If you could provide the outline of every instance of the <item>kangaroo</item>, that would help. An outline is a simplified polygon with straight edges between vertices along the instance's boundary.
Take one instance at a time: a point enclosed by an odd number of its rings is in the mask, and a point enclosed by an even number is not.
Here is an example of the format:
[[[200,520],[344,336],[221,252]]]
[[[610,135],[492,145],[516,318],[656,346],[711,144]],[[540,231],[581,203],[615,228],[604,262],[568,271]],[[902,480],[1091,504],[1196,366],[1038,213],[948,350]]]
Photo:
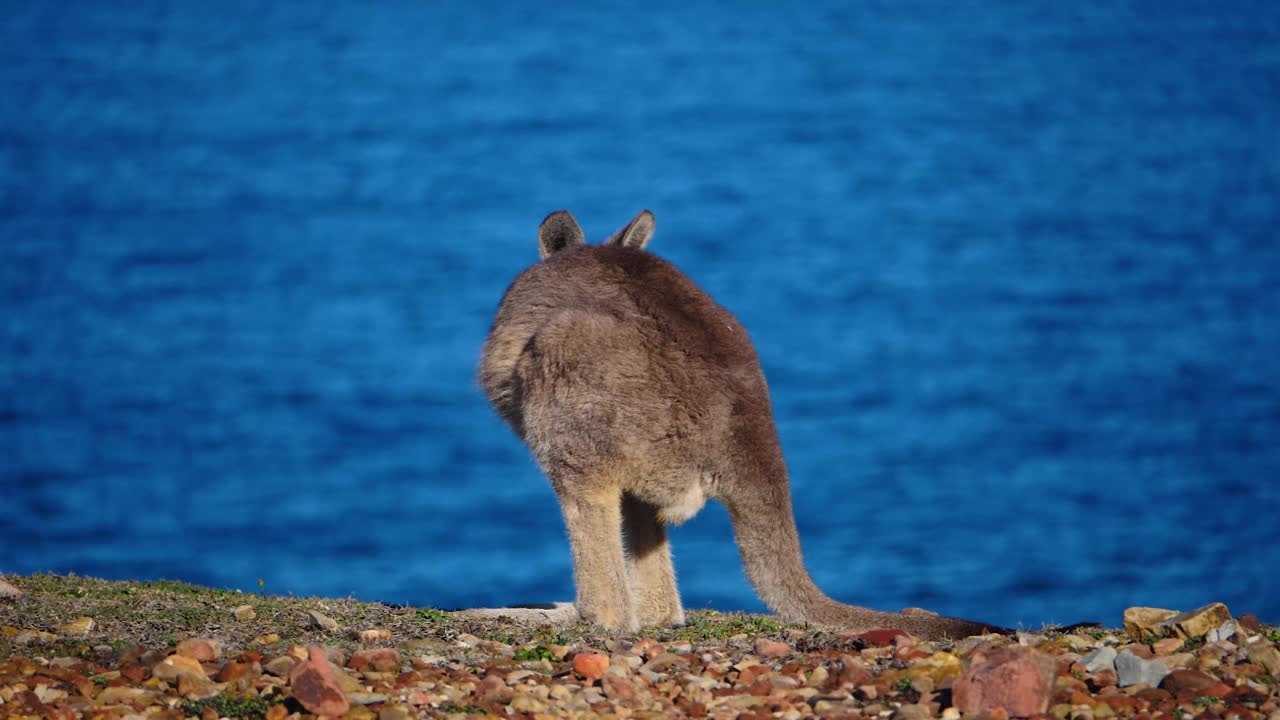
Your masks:
[[[633,632],[644,626],[673,626],[685,624],[665,527],[694,516],[710,497],[727,506],[748,579],[765,604],[788,621],[859,630],[892,626],[928,639],[980,634],[1002,628],[923,612],[888,613],[834,602],[815,585],[804,565],[790,498],[788,475],[771,412],[769,392],[754,347],[740,322],[670,263],[645,250],[656,226],[648,209],[600,245],[588,246],[575,218],[563,209],[546,217],[538,231],[539,262],[524,270],[507,289],[482,352],[478,378],[491,404],[529,448],[557,494],[568,531],[574,568],[577,610],[583,618],[613,631]]]

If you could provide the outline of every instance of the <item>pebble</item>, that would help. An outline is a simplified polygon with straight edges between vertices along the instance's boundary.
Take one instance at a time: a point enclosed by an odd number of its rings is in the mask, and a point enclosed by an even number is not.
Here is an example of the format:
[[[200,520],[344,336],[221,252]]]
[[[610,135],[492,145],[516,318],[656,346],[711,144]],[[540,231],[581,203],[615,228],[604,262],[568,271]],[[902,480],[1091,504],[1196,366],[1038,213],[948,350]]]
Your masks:
[[[252,606],[248,605],[241,605],[231,610],[231,616],[238,621],[245,622],[253,620],[257,617],[256,612]]]
[[[1230,692],[1230,688],[1216,678],[1198,670],[1184,669],[1178,669],[1170,672],[1160,683],[1161,688],[1170,692],[1180,699],[1184,697],[1189,700],[1199,697],[1223,697]]]
[[[445,663],[449,660],[443,656],[437,655],[418,655],[411,660],[411,664],[418,669],[426,669],[436,667]]]
[[[389,648],[359,650],[352,654],[346,666],[358,671],[363,671],[370,669],[380,672],[389,672],[400,669],[402,664],[400,656],[397,650]]]
[[[35,630],[25,630],[15,634],[14,639],[14,643],[18,645],[26,645],[53,642],[59,638],[56,634]]]
[[[682,667],[687,665],[689,661],[686,657],[669,652],[665,652],[655,657],[644,665],[643,669],[651,672],[660,673],[665,672],[675,667]]]
[[[218,688],[208,677],[200,663],[194,659],[179,655],[171,655],[152,667],[151,672],[153,678],[166,681],[172,686],[176,686],[180,694],[188,698],[199,699],[218,694]]]
[[[910,688],[923,695],[930,693],[934,690],[934,682],[932,678],[927,675],[910,678]]]
[[[339,686],[334,672],[328,661],[323,648],[313,645],[308,648],[308,659],[298,664],[290,673],[290,685],[293,696],[310,712],[317,715],[344,715],[350,708],[350,704]]]
[[[964,666],[959,657],[947,652],[938,652],[925,659],[917,661],[913,669],[916,674],[925,675],[931,678],[938,683],[957,677],[963,673]]]
[[[361,643],[366,644],[372,644],[380,642],[386,642],[390,640],[392,636],[391,631],[386,629],[367,629],[360,632],[358,637]]]
[[[89,617],[81,617],[73,621],[58,627],[58,633],[62,635],[73,636],[85,635],[92,631],[96,626],[95,621]]]
[[[348,655],[344,649],[336,645],[324,645],[322,648],[327,660],[338,668],[340,668],[346,664],[348,659]]]
[[[570,650],[569,646],[557,644],[551,644],[546,646],[553,659],[560,661],[564,660],[567,656]]]
[[[1234,620],[1227,620],[1218,627],[1210,631],[1206,635],[1206,641],[1210,643],[1215,643],[1221,641],[1228,641],[1236,633],[1237,625]]]
[[[474,691],[475,697],[483,702],[500,703],[508,703],[513,696],[513,690],[507,686],[502,677],[496,673],[490,672],[483,677],[476,685]]]
[[[908,635],[904,630],[896,629],[877,629],[861,633],[855,637],[871,647],[887,647],[893,645],[896,637]]]
[[[1262,627],[1261,622],[1255,613],[1245,613],[1234,619],[1242,627],[1255,632],[1261,631]]]
[[[514,655],[514,648],[509,644],[498,641],[490,640],[481,640],[476,647],[481,650],[490,654],[511,657]]]
[[[286,655],[273,658],[262,664],[263,670],[278,677],[287,677],[294,667],[298,662],[296,658]]]
[[[424,714],[463,718],[482,713],[543,719],[567,716],[652,720],[672,716],[712,717],[767,716],[798,719],[822,715],[857,716],[872,720],[958,720],[970,716],[1002,720],[1031,716],[1069,720],[1115,720],[1188,714],[1252,720],[1280,720],[1280,650],[1262,634],[1225,621],[1211,628],[1204,643],[1189,643],[1179,631],[1118,649],[1086,634],[1050,639],[1036,632],[1013,638],[991,636],[934,644],[897,632],[887,633],[877,648],[855,634],[792,630],[762,638],[747,634],[698,644],[615,637],[603,642],[607,653],[580,645],[575,655],[566,644],[550,659],[517,662],[507,659],[505,642],[462,634],[460,646],[482,651],[461,653],[442,635],[406,640],[395,648],[364,648],[348,655],[337,644],[265,650],[258,638],[248,647],[221,648],[214,637],[183,639],[167,658],[155,650],[125,647],[85,659],[70,656],[44,657],[40,645],[20,650],[29,657],[0,658],[0,716],[17,712],[21,702],[36,703],[18,714],[54,716],[75,704],[77,714],[111,707],[115,717],[132,717],[177,707],[181,701],[234,692],[273,697],[267,720],[284,720],[292,712],[343,714],[349,720],[404,720]],[[521,650],[551,645],[524,634],[518,646]],[[0,627],[7,639],[38,630]],[[1199,698],[1221,696],[1223,701],[1207,704]],[[1123,634],[1109,638],[1112,644],[1129,640]]]
[[[1159,608],[1143,607],[1132,607],[1124,610],[1123,625],[1126,631],[1134,641],[1139,642],[1159,638],[1168,631],[1160,625],[1177,615],[1177,611]]]
[[[183,675],[178,678],[177,689],[183,697],[190,699],[203,699],[215,696],[220,693],[219,687],[206,677],[198,677],[191,675]]]
[[[625,703],[634,703],[640,697],[640,693],[635,684],[626,678],[613,673],[607,673],[602,677],[601,686],[605,696],[614,701]]]
[[[199,661],[189,657],[178,655],[171,655],[153,666],[151,670],[151,675],[158,679],[172,682],[183,676],[188,676],[201,679],[207,679],[205,672]]]
[[[207,638],[199,638],[180,641],[175,649],[176,654],[194,659],[200,662],[214,662],[222,658],[223,644],[220,640]]]
[[[247,676],[250,670],[250,666],[243,662],[228,662],[220,669],[215,677],[216,681],[221,683],[230,682],[234,682]]]
[[[1179,614],[1165,621],[1164,626],[1170,627],[1182,637],[1190,639],[1204,637],[1211,631],[1231,620],[1231,616],[1226,604],[1215,602],[1193,610]]]
[[[549,660],[541,658],[535,661],[526,661],[521,665],[528,669],[536,671],[542,674],[549,675],[554,674],[555,670]]]
[[[1272,678],[1280,679],[1280,651],[1269,641],[1263,639],[1249,645],[1247,652],[1248,660],[1263,667]]]
[[[755,654],[761,657],[771,659],[785,657],[791,653],[791,647],[785,643],[772,640],[765,638],[760,638],[756,640],[754,647]]]
[[[331,618],[318,611],[311,610],[306,612],[312,627],[323,630],[327,632],[333,632],[339,630],[339,624]]]
[[[1019,630],[1015,635],[1019,645],[1026,647],[1030,647],[1035,648],[1048,642],[1048,638],[1044,635],[1040,633],[1036,633]]]
[[[578,653],[573,660],[573,670],[589,681],[593,682],[602,678],[609,667],[609,656],[597,653]]]
[[[1119,687],[1127,687],[1139,684],[1144,684],[1152,688],[1158,687],[1163,678],[1169,673],[1169,669],[1159,660],[1149,660],[1141,658],[1126,649],[1118,654],[1116,661],[1117,683]]]
[[[610,666],[614,668],[621,668],[627,670],[635,670],[639,668],[643,662],[642,658],[629,654],[625,655],[617,654],[611,657]]]
[[[547,708],[546,703],[527,694],[520,694],[512,698],[509,705],[511,709],[517,712],[532,713],[544,712]]]
[[[1113,670],[1115,667],[1115,660],[1117,656],[1117,652],[1114,648],[1107,646],[1103,646],[1092,651],[1082,658],[1081,662],[1084,666],[1086,671],[1094,673],[1105,670]]]
[[[956,681],[952,689],[954,704],[962,713],[980,715],[1004,711],[1011,717],[1027,717],[1045,712],[1048,708],[1058,669],[1056,658],[1037,650],[1014,646],[1010,646],[987,653],[975,653],[970,666]]]
[[[912,703],[910,704],[905,704],[898,708],[893,717],[900,720],[931,720],[933,714],[927,706]]]
[[[155,691],[142,688],[126,687],[107,687],[93,698],[96,704],[109,706],[139,703],[156,696]]]

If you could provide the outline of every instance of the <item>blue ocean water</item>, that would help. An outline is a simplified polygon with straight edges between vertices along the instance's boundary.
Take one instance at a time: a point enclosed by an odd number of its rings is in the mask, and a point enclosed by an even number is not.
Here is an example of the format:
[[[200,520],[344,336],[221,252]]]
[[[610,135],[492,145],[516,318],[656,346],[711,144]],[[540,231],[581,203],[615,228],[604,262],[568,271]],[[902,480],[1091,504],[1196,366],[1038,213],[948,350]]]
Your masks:
[[[173,578],[218,586],[449,607],[571,599],[569,554],[554,495],[520,444],[488,408],[473,378],[478,352],[502,290],[536,256],[535,228],[547,211],[568,207],[598,241],[646,206],[658,216],[652,250],[672,260],[743,320],[757,344],[771,387],[809,569],[835,598],[888,609],[911,605],[1012,625],[1118,618],[1132,604],[1185,608],[1216,600],[1280,623],[1280,12],[1271,3],[829,3],[555,9],[523,3],[203,3],[44,3],[8,8],[0,39],[0,572],[73,572],[111,578]],[[673,534],[686,606],[762,610],[741,571],[726,513],[716,504]]]

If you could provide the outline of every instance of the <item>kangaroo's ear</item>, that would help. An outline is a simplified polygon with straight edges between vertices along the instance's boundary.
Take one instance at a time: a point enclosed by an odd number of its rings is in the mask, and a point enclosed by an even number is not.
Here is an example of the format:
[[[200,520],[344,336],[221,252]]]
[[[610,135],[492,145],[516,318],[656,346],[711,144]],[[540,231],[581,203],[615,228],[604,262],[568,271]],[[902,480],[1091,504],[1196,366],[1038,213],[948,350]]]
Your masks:
[[[652,236],[655,228],[655,221],[653,213],[647,209],[641,211],[628,225],[616,232],[604,241],[604,245],[614,245],[639,249],[644,249]]]
[[[585,238],[582,230],[571,214],[566,210],[560,210],[552,213],[545,218],[539,228],[538,235],[540,259],[545,259],[557,252],[577,246],[585,245]]]

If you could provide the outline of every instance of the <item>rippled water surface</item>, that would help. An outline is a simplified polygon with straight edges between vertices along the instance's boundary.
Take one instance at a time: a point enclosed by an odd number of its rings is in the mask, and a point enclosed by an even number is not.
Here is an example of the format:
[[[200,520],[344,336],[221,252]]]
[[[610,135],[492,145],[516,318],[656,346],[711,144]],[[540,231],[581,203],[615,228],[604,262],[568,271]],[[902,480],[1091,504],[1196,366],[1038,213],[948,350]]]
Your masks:
[[[113,578],[176,578],[223,587],[364,598],[445,607],[571,598],[569,554],[554,496],[521,445],[489,410],[472,377],[478,351],[503,288],[535,256],[534,229],[547,211],[568,206],[597,240],[645,206],[659,219],[653,245],[743,319],[758,346],[771,386],[809,568],[836,598],[888,608],[912,605],[1009,624],[1118,618],[1133,603],[1186,608],[1216,599],[1280,622],[1280,14],[1269,4],[1126,3],[1097,8],[1051,3],[823,3],[716,11],[674,4],[629,12],[478,3],[214,3],[44,4],[11,11],[0,29],[0,545],[0,572],[70,571]],[[715,505],[673,534],[687,606],[761,609],[741,571],[725,512]]]

